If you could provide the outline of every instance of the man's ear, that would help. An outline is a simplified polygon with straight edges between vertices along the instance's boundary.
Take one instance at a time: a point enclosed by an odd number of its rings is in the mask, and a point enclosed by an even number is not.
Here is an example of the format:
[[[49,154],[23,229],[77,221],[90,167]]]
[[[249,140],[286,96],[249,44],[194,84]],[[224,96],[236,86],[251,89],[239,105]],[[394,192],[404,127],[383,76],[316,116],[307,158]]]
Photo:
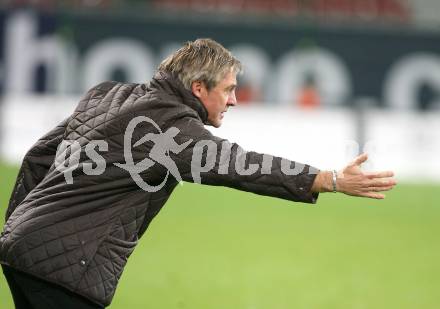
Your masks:
[[[205,87],[203,82],[199,81],[193,81],[191,87],[192,92],[196,97],[200,99],[202,97],[203,93]]]

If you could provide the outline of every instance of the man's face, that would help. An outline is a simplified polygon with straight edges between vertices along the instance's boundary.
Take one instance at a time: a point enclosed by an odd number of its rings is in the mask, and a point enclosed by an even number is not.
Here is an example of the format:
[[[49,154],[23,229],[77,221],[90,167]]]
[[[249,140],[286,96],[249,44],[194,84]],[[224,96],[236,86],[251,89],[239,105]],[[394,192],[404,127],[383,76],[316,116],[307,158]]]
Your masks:
[[[198,97],[208,111],[208,121],[213,127],[221,127],[223,117],[229,106],[235,106],[236,104],[235,90],[237,85],[236,74],[232,71],[227,73],[224,79],[219,82],[215,87],[208,91],[204,83],[202,82],[193,82],[192,87],[192,91],[195,96]]]

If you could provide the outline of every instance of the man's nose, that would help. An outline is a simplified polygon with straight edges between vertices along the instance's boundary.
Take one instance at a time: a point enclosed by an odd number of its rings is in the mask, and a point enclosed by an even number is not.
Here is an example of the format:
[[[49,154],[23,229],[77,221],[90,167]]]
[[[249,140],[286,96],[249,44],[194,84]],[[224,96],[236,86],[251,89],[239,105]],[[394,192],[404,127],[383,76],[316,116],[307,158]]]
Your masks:
[[[229,95],[227,105],[229,106],[233,106],[237,105],[236,94],[235,96],[235,91],[234,91]]]

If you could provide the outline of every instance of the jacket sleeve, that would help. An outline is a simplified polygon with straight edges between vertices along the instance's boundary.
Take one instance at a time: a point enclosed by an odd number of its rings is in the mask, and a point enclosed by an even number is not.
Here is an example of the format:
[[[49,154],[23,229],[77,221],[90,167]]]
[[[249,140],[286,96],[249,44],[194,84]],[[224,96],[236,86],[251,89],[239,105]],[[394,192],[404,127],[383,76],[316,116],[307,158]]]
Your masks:
[[[33,188],[34,188],[43,180],[54,161],[55,156],[58,146],[62,140],[69,118],[66,119],[36,142],[26,154],[24,158],[20,169],[17,178],[9,203],[6,213],[6,221],[15,209],[26,197]]]
[[[177,154],[170,154],[177,166],[183,181],[196,182],[204,184],[230,187],[262,195],[271,196],[288,200],[309,203],[316,203],[319,193],[312,193],[311,188],[319,170],[310,166],[278,157],[254,152],[247,152],[238,145],[215,136],[208,131],[200,120],[194,117],[182,117],[172,124],[180,131],[175,139],[178,144],[190,143],[183,151]]]

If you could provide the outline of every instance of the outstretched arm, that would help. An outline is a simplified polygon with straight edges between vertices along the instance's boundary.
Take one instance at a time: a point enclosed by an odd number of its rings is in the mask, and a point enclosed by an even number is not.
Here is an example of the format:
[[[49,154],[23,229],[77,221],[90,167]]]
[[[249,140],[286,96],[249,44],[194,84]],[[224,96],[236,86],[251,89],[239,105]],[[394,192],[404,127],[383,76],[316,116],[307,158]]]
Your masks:
[[[215,136],[205,128],[202,122],[195,116],[186,114],[171,124],[178,128],[180,132],[176,137],[176,143],[181,144],[191,141],[187,148],[178,154],[170,153],[170,156],[176,164],[182,179],[186,181],[210,185],[225,186],[262,195],[271,196],[293,201],[309,203],[316,203],[319,194],[310,191],[318,170],[310,166],[278,157],[245,150],[236,144]]]
[[[368,158],[368,154],[363,154],[359,156],[351,163],[337,173],[336,184],[336,191],[353,196],[364,197],[378,199],[384,199],[386,195],[378,192],[388,191],[392,189],[397,183],[395,179],[393,178],[394,174],[392,171],[385,171],[370,173],[363,172],[360,167]],[[312,187],[312,192],[333,192],[333,173],[330,171],[320,171],[317,176]]]

